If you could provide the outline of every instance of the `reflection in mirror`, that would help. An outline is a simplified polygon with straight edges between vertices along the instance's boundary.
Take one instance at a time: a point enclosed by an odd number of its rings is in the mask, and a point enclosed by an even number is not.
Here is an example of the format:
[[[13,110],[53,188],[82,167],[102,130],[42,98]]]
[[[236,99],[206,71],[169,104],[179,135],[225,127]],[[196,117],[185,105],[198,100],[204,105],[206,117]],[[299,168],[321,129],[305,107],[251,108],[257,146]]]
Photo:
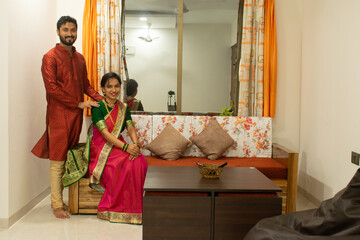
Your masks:
[[[187,112],[221,112],[221,108],[230,106],[231,75],[232,67],[231,56],[232,52],[231,47],[236,44],[237,26],[238,4],[239,0],[210,0],[206,1],[198,0],[184,0],[185,5],[187,6],[188,12],[184,13],[183,24],[183,66],[182,89],[183,98],[182,101],[182,111]]]
[[[128,68],[129,78],[134,79],[138,82],[138,91],[136,98],[141,100],[145,111],[159,112],[160,111],[167,112],[168,92],[172,91],[176,92],[177,80],[177,17],[176,11],[177,7],[177,0],[126,0],[125,5],[125,42],[127,51],[126,58]]]
[[[220,112],[222,108],[230,106],[231,60],[231,46],[236,44],[238,0],[184,0],[184,6],[182,82],[182,112]],[[177,0],[125,0],[125,42],[127,50],[126,58],[128,67],[129,77],[136,80],[139,84],[137,98],[142,101],[145,111],[167,111],[168,91],[174,91],[177,95],[177,43],[178,39],[177,18]],[[141,22],[139,17],[147,17],[145,21]]]

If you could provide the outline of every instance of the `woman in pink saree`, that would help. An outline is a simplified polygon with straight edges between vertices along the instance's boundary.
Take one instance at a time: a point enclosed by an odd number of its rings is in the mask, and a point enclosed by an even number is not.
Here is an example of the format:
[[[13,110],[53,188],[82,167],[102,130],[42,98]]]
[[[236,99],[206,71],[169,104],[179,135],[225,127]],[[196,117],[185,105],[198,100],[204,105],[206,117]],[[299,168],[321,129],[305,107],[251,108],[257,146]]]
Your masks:
[[[147,169],[146,161],[144,157],[140,152],[140,145],[138,141],[134,125],[131,118],[130,111],[127,105],[116,99],[120,96],[121,86],[121,81],[119,76],[115,73],[111,72],[104,75],[101,81],[102,90],[106,98],[99,102],[100,107],[92,109],[92,117],[94,125],[93,131],[89,133],[85,154],[89,160],[90,186],[104,192],[103,196],[98,206],[97,218],[108,220],[111,222],[137,224],[142,224],[142,203],[143,187]],[[120,134],[126,127],[133,144],[126,143]]]

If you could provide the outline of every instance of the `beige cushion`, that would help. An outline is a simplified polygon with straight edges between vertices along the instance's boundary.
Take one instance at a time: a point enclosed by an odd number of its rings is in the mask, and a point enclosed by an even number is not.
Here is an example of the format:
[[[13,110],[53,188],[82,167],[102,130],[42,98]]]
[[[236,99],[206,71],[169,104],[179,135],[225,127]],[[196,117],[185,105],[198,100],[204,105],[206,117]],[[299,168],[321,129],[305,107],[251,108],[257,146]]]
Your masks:
[[[229,134],[220,126],[216,119],[212,119],[202,132],[197,135],[190,137],[190,141],[191,141],[205,154],[207,158],[211,160],[215,160],[222,156],[222,155],[229,147],[233,145],[235,141],[231,138]]]
[[[154,154],[165,160],[174,160],[178,159],[185,150],[193,144],[183,136],[170,124],[168,124],[158,136],[149,144],[144,146],[144,148],[150,150]]]

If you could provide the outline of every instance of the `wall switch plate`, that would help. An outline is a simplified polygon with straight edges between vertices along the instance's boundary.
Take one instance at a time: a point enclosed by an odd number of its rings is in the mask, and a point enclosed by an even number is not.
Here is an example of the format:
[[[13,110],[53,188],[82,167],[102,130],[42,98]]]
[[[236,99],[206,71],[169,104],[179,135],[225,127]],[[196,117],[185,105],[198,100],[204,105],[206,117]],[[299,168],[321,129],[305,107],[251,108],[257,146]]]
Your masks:
[[[125,51],[126,55],[135,55],[135,47],[133,46],[125,46]]]
[[[360,154],[352,151],[351,154],[351,162],[354,164],[359,165],[360,159]]]

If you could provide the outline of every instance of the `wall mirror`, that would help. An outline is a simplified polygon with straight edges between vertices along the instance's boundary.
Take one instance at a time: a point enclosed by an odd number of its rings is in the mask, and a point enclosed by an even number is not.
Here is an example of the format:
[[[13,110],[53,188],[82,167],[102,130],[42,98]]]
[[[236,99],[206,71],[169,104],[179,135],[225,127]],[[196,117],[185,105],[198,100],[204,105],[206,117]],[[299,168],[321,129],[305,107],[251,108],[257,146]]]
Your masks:
[[[232,64],[231,60],[232,52],[232,46],[236,43],[238,4],[239,0],[183,0],[183,10],[182,27],[178,18],[178,0],[125,0],[125,31],[126,57],[129,73],[129,77],[135,79],[139,83],[138,93],[136,97],[142,101],[145,111],[159,112],[168,110],[167,105],[170,91],[174,91],[176,95],[181,92],[181,112],[220,112],[222,108],[230,105],[231,78]],[[181,36],[182,42],[182,65],[181,90],[177,89],[178,51],[178,41]],[[177,35],[180,26],[182,28],[181,35]]]

